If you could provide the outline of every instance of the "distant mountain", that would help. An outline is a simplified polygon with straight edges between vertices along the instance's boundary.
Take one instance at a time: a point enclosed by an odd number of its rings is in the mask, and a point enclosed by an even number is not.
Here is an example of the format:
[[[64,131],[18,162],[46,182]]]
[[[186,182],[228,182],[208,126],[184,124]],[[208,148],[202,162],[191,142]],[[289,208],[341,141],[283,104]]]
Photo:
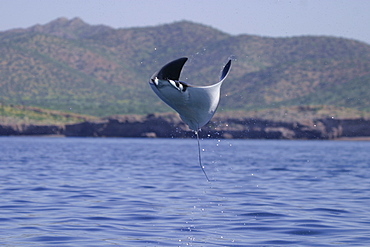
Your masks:
[[[232,70],[223,87],[220,110],[251,110],[302,105],[325,105],[351,108],[364,111],[370,111],[370,45],[353,40],[332,37],[308,36],[286,38],[271,38],[248,35],[233,36],[204,25],[186,21],[152,27],[119,29],[115,29],[102,25],[90,25],[77,18],[71,20],[60,18],[44,25],[38,25],[25,29],[18,29],[0,32],[0,103],[30,106],[97,116],[105,116],[115,114],[141,114],[172,111],[156,97],[147,84],[149,77],[165,63],[182,56],[190,57],[181,76],[183,80],[196,85],[207,85],[217,82],[220,70],[231,55],[234,59]]]

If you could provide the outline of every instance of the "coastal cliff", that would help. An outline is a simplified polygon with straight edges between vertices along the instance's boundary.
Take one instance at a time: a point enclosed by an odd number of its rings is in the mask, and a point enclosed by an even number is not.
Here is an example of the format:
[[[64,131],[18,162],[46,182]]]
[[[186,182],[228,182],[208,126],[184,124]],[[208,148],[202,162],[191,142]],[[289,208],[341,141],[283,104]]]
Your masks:
[[[366,137],[370,137],[370,119],[361,118],[351,119],[338,119],[330,118],[314,119],[298,121],[276,121],[272,120],[243,117],[226,117],[217,116],[200,131],[200,136],[204,138],[224,138],[247,139],[315,139],[328,140],[340,138]],[[6,136],[29,135],[60,135],[68,137],[130,137],[175,138],[185,138],[194,136],[193,132],[184,124],[176,114],[149,114],[145,116],[136,115],[114,116],[99,119],[95,121],[87,121],[79,123],[62,125],[0,125],[0,136]]]
[[[56,135],[63,135],[65,127],[66,126],[60,125],[45,125],[23,124],[0,124],[0,136],[35,136]]]

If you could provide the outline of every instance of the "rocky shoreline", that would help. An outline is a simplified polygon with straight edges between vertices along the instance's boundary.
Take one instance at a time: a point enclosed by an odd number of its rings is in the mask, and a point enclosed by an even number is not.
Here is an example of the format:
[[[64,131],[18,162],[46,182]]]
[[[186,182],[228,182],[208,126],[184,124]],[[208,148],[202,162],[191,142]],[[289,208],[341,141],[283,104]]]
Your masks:
[[[259,119],[243,117],[219,117],[215,116],[210,123],[203,127],[200,133],[201,137],[206,138],[233,139],[315,139],[324,140],[356,138],[367,139],[370,135],[370,119],[361,118],[353,119],[339,119],[327,118],[298,121],[276,121],[265,119]],[[96,121],[87,121],[75,124],[57,125],[34,125],[30,124],[12,125],[0,125],[0,136],[47,136],[54,135],[70,137],[136,137],[159,138],[186,138],[193,137],[194,133],[174,114],[151,114],[144,116],[133,115],[123,116],[114,116],[106,118],[102,118]]]

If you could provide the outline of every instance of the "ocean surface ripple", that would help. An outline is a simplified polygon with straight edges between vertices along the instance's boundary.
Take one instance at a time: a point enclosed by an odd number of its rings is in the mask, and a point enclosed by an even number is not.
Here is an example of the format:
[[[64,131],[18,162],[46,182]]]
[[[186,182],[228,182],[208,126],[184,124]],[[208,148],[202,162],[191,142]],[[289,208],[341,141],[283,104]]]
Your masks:
[[[13,137],[0,137],[0,230],[0,246],[231,246],[370,246],[370,142],[234,140],[201,140],[203,163],[211,182],[207,182],[198,164],[196,139],[68,138]]]

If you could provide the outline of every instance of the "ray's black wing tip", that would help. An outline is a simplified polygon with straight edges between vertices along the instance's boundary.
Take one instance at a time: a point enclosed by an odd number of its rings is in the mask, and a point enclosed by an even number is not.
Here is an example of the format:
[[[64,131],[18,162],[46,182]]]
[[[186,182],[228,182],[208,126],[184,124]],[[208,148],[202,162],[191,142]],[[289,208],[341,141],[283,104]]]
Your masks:
[[[187,57],[182,57],[168,63],[162,67],[156,75],[156,76],[158,79],[167,80],[174,80],[178,81],[181,73],[181,71],[184,65],[188,59]]]
[[[228,74],[230,70],[231,66],[231,61],[232,61],[230,58],[229,60],[225,66],[224,67],[221,73],[220,80],[220,81],[224,79]]]

